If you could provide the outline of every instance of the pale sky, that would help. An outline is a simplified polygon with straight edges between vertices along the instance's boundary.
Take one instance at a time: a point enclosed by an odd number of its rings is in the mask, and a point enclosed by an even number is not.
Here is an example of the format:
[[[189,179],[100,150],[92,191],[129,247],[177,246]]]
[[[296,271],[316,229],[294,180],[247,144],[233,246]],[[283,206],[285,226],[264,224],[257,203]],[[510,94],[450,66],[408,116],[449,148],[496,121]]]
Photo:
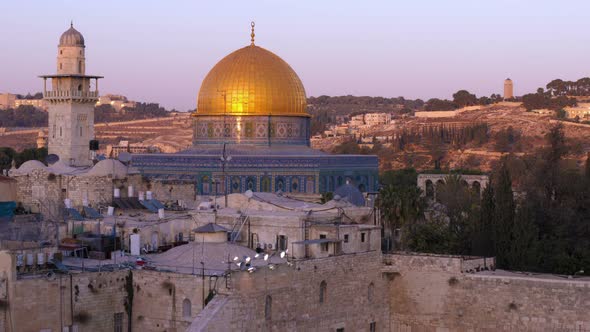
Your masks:
[[[448,98],[459,89],[466,89],[479,95],[501,94],[503,81],[507,76],[513,79],[517,96],[532,91],[554,78],[573,80],[590,75],[590,1],[500,0],[489,1],[457,0],[374,1],[318,0],[246,1],[112,0],[90,1],[4,0],[1,5],[0,37],[0,92],[23,93],[41,91],[43,82],[36,76],[55,72],[58,39],[71,20],[86,39],[87,73],[106,76],[100,83],[100,92],[123,94],[134,100],[158,102],[168,108],[193,109],[202,79],[221,58],[233,51],[249,44],[250,21],[256,21],[256,44],[278,54],[293,67],[303,81],[308,96],[347,94],[415,98]]]

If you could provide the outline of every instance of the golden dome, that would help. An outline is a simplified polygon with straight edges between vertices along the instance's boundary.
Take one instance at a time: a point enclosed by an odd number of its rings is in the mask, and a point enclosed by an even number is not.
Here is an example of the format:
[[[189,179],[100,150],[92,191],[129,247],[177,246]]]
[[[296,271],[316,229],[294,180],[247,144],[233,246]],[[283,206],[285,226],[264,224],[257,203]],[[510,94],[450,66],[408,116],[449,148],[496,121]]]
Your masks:
[[[194,116],[217,115],[227,115],[246,116],[250,115],[275,116],[310,116],[306,111],[306,96],[303,84],[293,69],[283,60],[272,52],[252,44],[231,53],[216,64],[204,79],[198,95],[197,111]]]

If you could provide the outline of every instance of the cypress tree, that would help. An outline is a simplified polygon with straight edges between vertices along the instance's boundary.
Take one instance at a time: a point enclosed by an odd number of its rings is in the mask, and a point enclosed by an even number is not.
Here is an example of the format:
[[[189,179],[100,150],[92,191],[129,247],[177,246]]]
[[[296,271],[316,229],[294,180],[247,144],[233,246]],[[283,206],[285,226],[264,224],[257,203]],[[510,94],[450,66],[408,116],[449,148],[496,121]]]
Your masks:
[[[511,248],[508,257],[509,265],[511,269],[521,270],[525,271],[530,270],[535,270],[537,267],[537,258],[538,230],[533,220],[533,215],[527,205],[523,207],[519,208],[515,216],[514,223],[512,230],[512,237]]]
[[[495,204],[494,191],[491,183],[488,183],[483,192],[481,203],[481,211],[478,225],[477,225],[475,242],[473,246],[475,255],[480,255],[488,257],[495,255],[494,244],[495,210]]]
[[[495,212],[494,243],[497,262],[497,266],[501,268],[510,268],[508,259],[511,248],[511,238],[514,221],[515,210],[515,206],[512,188],[512,182],[511,177],[505,162],[501,166],[497,183],[497,189],[495,197],[496,205]]]

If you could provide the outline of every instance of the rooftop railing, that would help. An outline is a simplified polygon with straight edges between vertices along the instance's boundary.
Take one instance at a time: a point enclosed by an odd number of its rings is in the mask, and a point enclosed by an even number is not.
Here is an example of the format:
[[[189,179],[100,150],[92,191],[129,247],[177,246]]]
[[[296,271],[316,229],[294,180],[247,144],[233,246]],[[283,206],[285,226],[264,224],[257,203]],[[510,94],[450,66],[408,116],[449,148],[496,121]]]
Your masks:
[[[98,98],[98,91],[90,91],[68,90],[57,90],[53,91],[44,91],[44,99],[94,99]]]

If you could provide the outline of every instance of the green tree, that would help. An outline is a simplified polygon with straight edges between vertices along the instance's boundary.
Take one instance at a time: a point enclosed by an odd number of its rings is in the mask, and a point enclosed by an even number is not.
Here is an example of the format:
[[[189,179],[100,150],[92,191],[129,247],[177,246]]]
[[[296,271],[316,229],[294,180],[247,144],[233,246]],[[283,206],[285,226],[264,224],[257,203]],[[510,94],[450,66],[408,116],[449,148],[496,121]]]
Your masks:
[[[538,231],[533,219],[533,215],[527,206],[522,206],[515,215],[514,223],[512,228],[511,235],[512,240],[510,244],[510,249],[507,256],[508,268],[515,270],[523,270],[528,271],[537,269],[538,264],[537,260],[538,254],[537,250],[538,240]]]
[[[511,177],[504,161],[498,173],[497,188],[495,197],[496,207],[494,215],[496,221],[494,229],[494,237],[493,241],[495,246],[495,250],[498,267],[505,268],[509,266],[508,256],[511,249],[511,240],[512,228],[514,223],[515,205],[513,194],[512,183]]]
[[[409,233],[418,220],[423,216],[425,204],[419,187],[414,186],[395,186],[391,184],[382,188],[379,192],[379,197],[376,204],[381,212],[381,219],[383,223],[384,233],[386,238],[393,239],[393,235],[396,234],[396,230],[402,230],[402,234],[400,243],[396,243],[396,249],[405,248],[407,242],[403,234]]]
[[[477,98],[475,94],[471,94],[466,90],[460,90],[453,94],[453,101],[458,107],[462,107],[476,105],[477,103]]]
[[[496,206],[493,187],[491,183],[488,183],[482,194],[481,209],[480,217],[476,225],[473,240],[473,255],[490,257],[495,255],[493,238],[495,223],[495,212]]]
[[[450,251],[455,254],[470,254],[471,250],[472,236],[477,219],[479,218],[479,199],[475,193],[470,189],[466,181],[458,174],[450,174],[445,179],[444,183],[437,185],[437,199],[441,204],[445,206],[445,212],[448,219],[448,223],[449,233],[451,237],[451,244]]]

